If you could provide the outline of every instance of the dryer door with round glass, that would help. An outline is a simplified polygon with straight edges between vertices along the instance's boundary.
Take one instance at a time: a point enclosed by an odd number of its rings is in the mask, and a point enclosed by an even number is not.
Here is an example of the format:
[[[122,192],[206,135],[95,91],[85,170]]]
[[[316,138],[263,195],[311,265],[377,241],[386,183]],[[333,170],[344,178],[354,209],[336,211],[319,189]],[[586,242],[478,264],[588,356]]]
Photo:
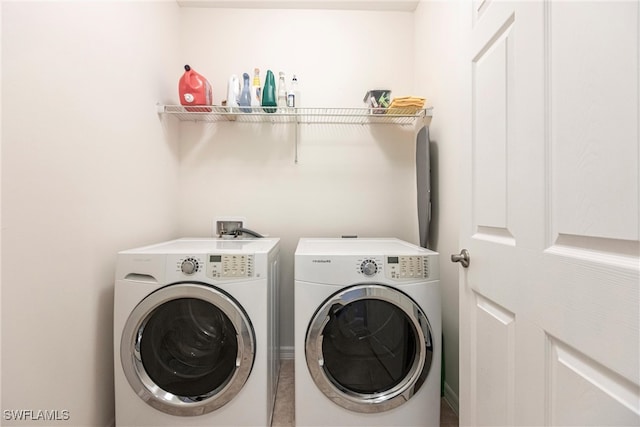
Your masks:
[[[233,298],[212,286],[196,283],[179,283],[166,286],[149,295],[136,306],[126,322],[121,340],[121,359],[125,375],[138,396],[150,405],[166,413],[181,416],[200,415],[214,411],[230,401],[241,390],[251,371],[255,353],[255,341],[253,329],[245,312]]]
[[[316,312],[308,327],[305,347],[307,366],[316,385],[327,397],[342,407],[361,413],[383,412],[401,405],[409,400],[420,388],[428,375],[434,351],[431,331],[427,317],[418,305],[408,296],[397,289],[377,284],[364,284],[346,288],[328,298]]]

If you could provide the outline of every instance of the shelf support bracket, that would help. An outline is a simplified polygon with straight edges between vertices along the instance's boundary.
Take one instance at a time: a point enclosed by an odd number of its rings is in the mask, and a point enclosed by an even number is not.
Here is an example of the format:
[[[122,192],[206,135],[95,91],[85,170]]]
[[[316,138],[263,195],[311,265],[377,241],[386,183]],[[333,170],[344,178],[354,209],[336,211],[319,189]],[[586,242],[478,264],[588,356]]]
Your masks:
[[[295,150],[295,164],[298,164],[298,152],[299,132],[299,121],[296,116],[294,130],[295,134],[294,138]]]

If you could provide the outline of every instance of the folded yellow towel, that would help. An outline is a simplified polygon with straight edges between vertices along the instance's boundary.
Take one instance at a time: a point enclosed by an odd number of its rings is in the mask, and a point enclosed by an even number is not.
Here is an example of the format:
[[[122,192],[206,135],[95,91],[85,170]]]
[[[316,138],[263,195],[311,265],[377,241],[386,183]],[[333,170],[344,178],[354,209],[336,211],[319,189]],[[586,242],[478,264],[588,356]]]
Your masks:
[[[408,97],[393,98],[392,103],[391,101],[390,107],[416,106],[422,107],[427,99],[419,97],[414,97],[406,96]]]
[[[418,110],[423,108],[426,100],[425,98],[419,97],[406,96],[404,97],[395,97],[392,101],[387,110],[387,114],[415,114]]]

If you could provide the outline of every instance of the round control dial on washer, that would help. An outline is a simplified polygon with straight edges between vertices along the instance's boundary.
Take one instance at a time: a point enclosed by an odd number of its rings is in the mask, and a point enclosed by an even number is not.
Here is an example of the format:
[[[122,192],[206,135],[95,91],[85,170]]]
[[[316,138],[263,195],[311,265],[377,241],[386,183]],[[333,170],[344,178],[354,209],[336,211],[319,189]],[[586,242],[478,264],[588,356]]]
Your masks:
[[[198,271],[198,267],[199,267],[198,261],[194,258],[188,258],[181,262],[181,267],[180,267],[182,272],[187,275],[191,275]]]
[[[377,264],[375,260],[369,259],[365,259],[361,264],[360,269],[362,273],[366,276],[372,276],[376,274],[378,270],[378,268]]]

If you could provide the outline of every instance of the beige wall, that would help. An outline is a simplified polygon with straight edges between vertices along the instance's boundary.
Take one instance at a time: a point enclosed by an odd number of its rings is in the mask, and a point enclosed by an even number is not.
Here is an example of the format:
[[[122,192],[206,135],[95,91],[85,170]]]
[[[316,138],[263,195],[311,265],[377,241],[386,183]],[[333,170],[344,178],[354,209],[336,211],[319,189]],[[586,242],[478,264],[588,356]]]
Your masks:
[[[130,246],[173,237],[176,232],[177,145],[170,129],[161,127],[153,104],[174,94],[173,77],[164,72],[176,63],[178,28],[177,6],[173,3],[113,2],[2,2],[2,317],[2,410],[69,410],[70,421],[59,421],[59,425],[104,426],[113,423],[113,338],[112,325],[114,253]],[[2,425],[15,425],[3,412]]]

